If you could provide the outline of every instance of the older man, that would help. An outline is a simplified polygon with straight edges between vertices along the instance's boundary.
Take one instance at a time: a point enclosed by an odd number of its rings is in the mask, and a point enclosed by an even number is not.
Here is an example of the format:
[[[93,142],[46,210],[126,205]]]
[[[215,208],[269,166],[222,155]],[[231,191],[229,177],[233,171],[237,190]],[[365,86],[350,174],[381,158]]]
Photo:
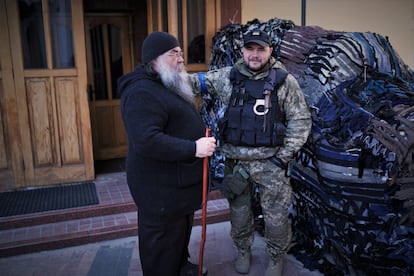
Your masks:
[[[205,126],[193,102],[193,94],[183,62],[182,51],[176,38],[166,32],[153,32],[145,39],[142,46],[142,63],[132,72],[120,78],[118,82],[121,95],[121,112],[128,138],[127,180],[130,191],[138,208],[139,242],[140,259],[144,276],[187,275],[197,275],[198,267],[188,262],[188,247],[193,221],[194,211],[200,208],[202,193],[202,180],[203,158],[212,155],[215,149],[215,138],[205,138]]]

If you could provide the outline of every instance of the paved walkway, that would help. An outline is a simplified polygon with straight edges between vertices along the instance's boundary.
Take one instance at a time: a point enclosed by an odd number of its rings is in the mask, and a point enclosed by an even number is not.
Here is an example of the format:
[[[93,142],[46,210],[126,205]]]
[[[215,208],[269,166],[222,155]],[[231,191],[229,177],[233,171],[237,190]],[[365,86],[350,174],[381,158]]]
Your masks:
[[[137,236],[125,238],[65,248],[15,256],[0,259],[0,275],[5,276],[109,276],[142,276],[139,258],[139,254],[137,246]],[[220,223],[208,224],[204,254],[204,264],[209,270],[208,276],[224,276],[239,275],[233,271],[233,261],[236,254],[229,234],[230,230],[230,223],[226,221]],[[252,250],[253,257],[251,271],[245,275],[259,276],[264,274],[268,261],[265,251],[263,239],[257,235]],[[323,275],[317,272],[312,272],[304,268],[302,264],[289,254],[285,260],[284,275],[290,276]],[[190,246],[190,251],[193,262],[198,263],[199,246],[201,238],[201,226],[194,226]]]

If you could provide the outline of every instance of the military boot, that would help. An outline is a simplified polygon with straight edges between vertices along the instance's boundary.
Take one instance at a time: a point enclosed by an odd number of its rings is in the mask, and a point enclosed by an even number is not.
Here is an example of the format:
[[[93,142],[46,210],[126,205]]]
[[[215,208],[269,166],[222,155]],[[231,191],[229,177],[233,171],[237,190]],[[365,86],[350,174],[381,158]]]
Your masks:
[[[282,276],[283,274],[283,270],[284,260],[283,258],[279,258],[279,259],[275,261],[273,260],[269,260],[268,268],[267,269],[265,273],[265,276]]]
[[[238,255],[235,262],[234,266],[236,271],[237,272],[241,274],[245,274],[249,273],[250,268],[251,264],[251,254],[250,249],[248,250],[238,250]]]

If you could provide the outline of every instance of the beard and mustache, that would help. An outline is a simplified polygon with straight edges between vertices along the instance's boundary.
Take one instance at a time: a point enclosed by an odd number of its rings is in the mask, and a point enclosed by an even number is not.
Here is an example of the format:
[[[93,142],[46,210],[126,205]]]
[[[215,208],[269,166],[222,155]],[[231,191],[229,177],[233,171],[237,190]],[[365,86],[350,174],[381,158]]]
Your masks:
[[[158,73],[163,84],[169,89],[188,102],[194,105],[194,94],[189,80],[189,76],[184,67],[183,64],[178,64],[176,68],[167,63],[163,57],[158,59]]]

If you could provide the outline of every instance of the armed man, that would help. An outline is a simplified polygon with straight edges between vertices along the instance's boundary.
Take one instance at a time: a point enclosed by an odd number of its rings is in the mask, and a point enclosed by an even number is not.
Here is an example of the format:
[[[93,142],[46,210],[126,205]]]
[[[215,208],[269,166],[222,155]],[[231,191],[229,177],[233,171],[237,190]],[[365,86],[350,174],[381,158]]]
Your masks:
[[[237,249],[237,256],[234,266],[237,272],[243,274],[249,273],[251,262],[251,249],[253,242],[255,226],[251,200],[253,190],[259,188],[260,201],[265,223],[265,237],[269,259],[269,264],[265,275],[283,275],[283,259],[289,248],[291,242],[292,232],[287,210],[291,204],[292,190],[288,173],[288,163],[307,140],[312,124],[310,112],[301,89],[296,79],[286,71],[283,65],[272,56],[271,40],[267,33],[257,28],[245,33],[242,51],[243,57],[233,65],[204,73],[192,74],[191,78],[196,94],[202,95],[206,93],[219,98],[227,108],[219,120],[221,151],[225,160],[224,178],[220,189],[229,202],[231,221],[231,236]]]

